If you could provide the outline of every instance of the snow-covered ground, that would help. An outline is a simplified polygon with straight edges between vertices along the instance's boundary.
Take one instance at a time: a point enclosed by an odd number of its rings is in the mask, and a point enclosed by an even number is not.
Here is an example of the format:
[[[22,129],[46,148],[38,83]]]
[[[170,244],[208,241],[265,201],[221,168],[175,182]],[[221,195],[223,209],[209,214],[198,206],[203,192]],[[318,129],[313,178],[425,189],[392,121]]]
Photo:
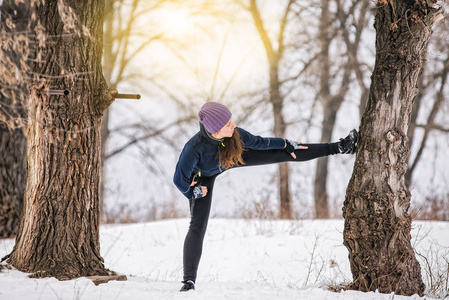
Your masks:
[[[25,274],[15,270],[4,270],[0,275],[0,299],[22,300],[37,299],[76,300],[125,299],[254,299],[260,300],[289,299],[362,299],[432,299],[428,297],[387,295],[373,292],[367,293],[348,291],[337,293],[329,291],[327,287],[350,282],[351,275],[346,249],[342,244],[343,220],[263,221],[257,220],[211,219],[210,221],[195,291],[180,293],[182,274],[182,247],[189,220],[178,219],[148,223],[125,225],[106,225],[101,227],[101,250],[107,268],[128,276],[128,281],[114,281],[96,286],[89,279],[83,278],[67,281],[59,281],[53,278],[41,279],[31,279]],[[415,222],[412,242],[418,252],[427,256],[434,269],[439,261],[441,269],[446,267],[449,256],[449,222]],[[14,240],[1,240],[0,245],[0,256],[8,255],[14,244]],[[427,273],[423,267],[423,278],[427,281]]]

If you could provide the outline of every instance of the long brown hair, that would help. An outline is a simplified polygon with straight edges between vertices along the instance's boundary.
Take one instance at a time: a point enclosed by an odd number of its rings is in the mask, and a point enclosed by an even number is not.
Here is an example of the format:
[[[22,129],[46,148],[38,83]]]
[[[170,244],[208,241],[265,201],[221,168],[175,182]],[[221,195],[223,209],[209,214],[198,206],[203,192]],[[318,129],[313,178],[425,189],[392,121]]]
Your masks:
[[[221,168],[228,169],[235,166],[239,164],[242,165],[244,164],[242,157],[243,148],[238,130],[234,130],[234,132],[232,136],[228,138],[224,138],[222,145],[220,145],[220,149],[218,153],[219,157],[219,164]]]

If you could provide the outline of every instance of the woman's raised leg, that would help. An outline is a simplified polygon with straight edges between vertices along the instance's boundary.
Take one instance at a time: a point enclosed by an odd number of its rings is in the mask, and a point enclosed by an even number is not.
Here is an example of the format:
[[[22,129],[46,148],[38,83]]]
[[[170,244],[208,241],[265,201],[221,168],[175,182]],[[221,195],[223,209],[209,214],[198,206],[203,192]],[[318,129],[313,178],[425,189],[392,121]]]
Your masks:
[[[300,144],[309,148],[307,149],[299,149],[294,151],[296,158],[295,160],[288,152],[283,149],[267,150],[253,150],[249,149],[244,151],[242,155],[243,160],[246,164],[242,166],[253,166],[262,165],[285,162],[291,161],[294,162],[305,161],[315,159],[321,157],[330,155],[339,154],[338,143],[320,143],[318,144]]]

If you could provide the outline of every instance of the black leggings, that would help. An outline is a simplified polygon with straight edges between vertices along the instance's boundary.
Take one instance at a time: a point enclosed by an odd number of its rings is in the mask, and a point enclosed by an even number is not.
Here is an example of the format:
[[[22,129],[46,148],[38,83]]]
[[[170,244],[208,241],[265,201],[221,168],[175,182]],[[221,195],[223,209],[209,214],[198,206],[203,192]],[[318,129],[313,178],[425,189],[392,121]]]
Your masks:
[[[208,191],[206,196],[196,199],[190,200],[190,209],[191,219],[189,229],[184,244],[183,254],[184,276],[184,281],[191,280],[195,282],[197,275],[197,270],[202,252],[203,242],[208,222],[211,207],[214,183],[216,178],[219,174],[209,177],[201,177],[201,185],[206,186]],[[309,149],[294,150],[297,158],[295,159],[283,149],[277,150],[245,150],[242,155],[245,165],[239,167],[262,165],[292,161],[306,161],[321,157],[339,153],[337,143],[329,144],[302,144]]]

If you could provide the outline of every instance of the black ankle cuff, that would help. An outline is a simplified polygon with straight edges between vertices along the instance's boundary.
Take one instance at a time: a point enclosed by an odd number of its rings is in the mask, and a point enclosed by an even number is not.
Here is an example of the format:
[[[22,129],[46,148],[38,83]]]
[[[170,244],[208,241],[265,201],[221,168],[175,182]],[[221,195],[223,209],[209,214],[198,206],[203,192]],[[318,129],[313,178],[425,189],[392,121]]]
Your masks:
[[[338,145],[338,142],[334,142],[336,143],[329,143],[328,145],[329,155],[341,154],[340,153]]]

